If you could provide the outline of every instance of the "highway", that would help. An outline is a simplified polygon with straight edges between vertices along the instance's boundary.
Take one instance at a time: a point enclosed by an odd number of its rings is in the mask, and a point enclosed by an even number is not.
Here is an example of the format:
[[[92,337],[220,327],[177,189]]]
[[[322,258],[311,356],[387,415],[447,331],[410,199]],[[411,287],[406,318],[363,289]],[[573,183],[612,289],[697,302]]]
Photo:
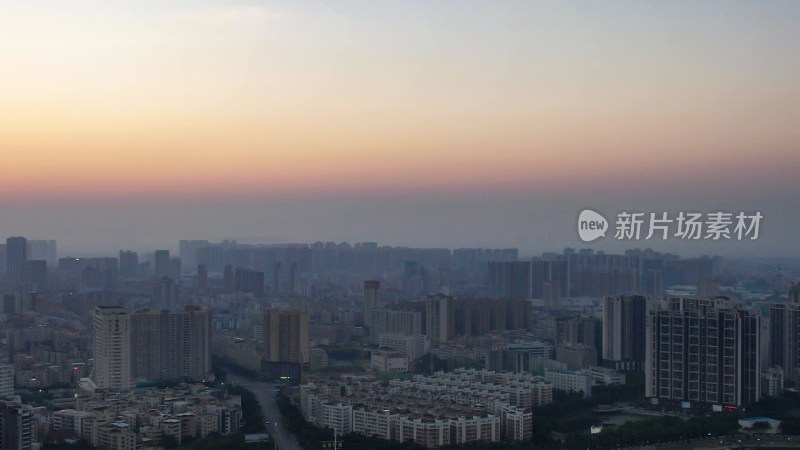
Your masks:
[[[270,422],[266,427],[268,432],[273,439],[279,450],[302,450],[295,437],[284,426],[276,399],[272,397],[277,393],[275,384],[253,380],[229,373],[228,372],[227,381],[242,386],[252,392],[255,396],[261,407],[263,416]]]

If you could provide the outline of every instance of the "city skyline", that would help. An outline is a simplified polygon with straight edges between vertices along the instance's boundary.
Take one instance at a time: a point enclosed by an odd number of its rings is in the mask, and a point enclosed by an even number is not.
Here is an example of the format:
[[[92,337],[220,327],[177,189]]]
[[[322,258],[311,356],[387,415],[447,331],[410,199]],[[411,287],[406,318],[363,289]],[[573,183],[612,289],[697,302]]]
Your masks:
[[[112,450],[273,447],[288,450],[319,448],[685,448],[793,447],[800,431],[800,269],[800,1],[510,0],[373,1],[363,0],[72,0],[0,1],[0,208],[0,449],[107,448]]]

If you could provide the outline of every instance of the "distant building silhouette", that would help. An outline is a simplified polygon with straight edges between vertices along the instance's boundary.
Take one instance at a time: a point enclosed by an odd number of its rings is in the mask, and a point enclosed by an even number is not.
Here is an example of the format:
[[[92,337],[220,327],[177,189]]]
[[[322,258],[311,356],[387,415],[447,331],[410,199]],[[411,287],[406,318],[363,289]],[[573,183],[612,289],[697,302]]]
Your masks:
[[[172,278],[165,276],[159,279],[154,286],[153,291],[152,304],[154,308],[169,310],[174,309],[178,307],[177,300],[177,286]]]
[[[156,277],[165,276],[169,276],[169,268],[170,254],[169,250],[156,250],[154,256],[155,264],[154,269]]]
[[[197,267],[197,287],[200,289],[208,289],[208,270],[207,266],[203,264],[199,264]]]
[[[139,276],[139,262],[138,253],[131,251],[126,251],[122,250],[119,252],[119,256],[120,276],[128,278],[135,278]]]
[[[380,282],[376,280],[368,280],[364,282],[364,290],[363,309],[364,323],[368,330],[372,330],[373,325],[370,320],[373,320],[373,316],[372,312],[382,308],[380,293]]]
[[[9,280],[19,285],[24,283],[25,279],[27,260],[27,239],[23,237],[9,237],[6,241],[7,263],[7,275]]]
[[[505,299],[490,300],[486,299],[465,299],[439,295],[428,297],[426,307],[426,331],[434,342],[445,342],[455,337],[477,337],[492,332],[501,331],[530,329],[532,324],[532,313],[531,304],[528,300]]]

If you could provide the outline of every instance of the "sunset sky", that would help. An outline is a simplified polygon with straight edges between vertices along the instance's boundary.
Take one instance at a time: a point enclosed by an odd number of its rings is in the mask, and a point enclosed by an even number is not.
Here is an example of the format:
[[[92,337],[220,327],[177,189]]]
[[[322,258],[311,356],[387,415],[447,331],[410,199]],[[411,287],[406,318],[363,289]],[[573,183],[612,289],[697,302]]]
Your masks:
[[[528,253],[578,245],[574,221],[583,206],[614,213],[623,209],[763,211],[763,239],[755,243],[620,243],[607,239],[592,246],[612,250],[638,246],[694,253],[769,254],[797,255],[800,245],[800,3],[794,1],[547,2],[455,1],[216,2],[201,0],[139,1],[27,1],[0,2],[0,232],[56,239],[65,251],[109,252],[121,246],[176,245],[178,238],[240,238],[254,241],[377,240],[385,244],[519,247]]]

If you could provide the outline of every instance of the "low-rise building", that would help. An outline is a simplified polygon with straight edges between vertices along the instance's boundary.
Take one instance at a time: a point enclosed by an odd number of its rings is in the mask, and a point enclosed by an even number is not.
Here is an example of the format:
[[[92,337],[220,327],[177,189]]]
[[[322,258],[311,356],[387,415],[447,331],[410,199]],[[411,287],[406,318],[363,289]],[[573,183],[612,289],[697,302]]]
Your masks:
[[[380,335],[379,346],[383,348],[389,348],[401,352],[412,361],[422,356],[426,353],[427,341],[425,335],[406,335],[394,333]]]
[[[531,407],[552,403],[552,386],[541,377],[526,373],[499,372],[459,368],[452,372],[438,372],[430,376],[418,376],[413,379],[391,379],[387,387],[375,382],[355,381],[311,383],[299,387],[299,406],[306,419],[318,426],[334,428],[338,434],[355,433],[401,442],[413,442],[432,448],[447,445],[461,445],[476,441],[523,440],[531,439],[533,429]]]
[[[593,385],[622,385],[626,384],[626,374],[618,372],[610,368],[594,366],[589,367],[580,371],[592,376]]]
[[[407,372],[409,369],[409,358],[401,352],[393,350],[389,351],[385,350],[374,350],[371,355],[371,368],[380,372]]]
[[[582,372],[567,370],[545,370],[544,379],[552,385],[554,389],[572,393],[583,393],[584,397],[591,397],[592,387],[592,375]]]
[[[93,433],[93,439],[92,443],[95,447],[102,448],[106,448],[116,450],[135,450],[137,442],[135,433],[128,424],[116,422],[110,423],[96,424]]]

